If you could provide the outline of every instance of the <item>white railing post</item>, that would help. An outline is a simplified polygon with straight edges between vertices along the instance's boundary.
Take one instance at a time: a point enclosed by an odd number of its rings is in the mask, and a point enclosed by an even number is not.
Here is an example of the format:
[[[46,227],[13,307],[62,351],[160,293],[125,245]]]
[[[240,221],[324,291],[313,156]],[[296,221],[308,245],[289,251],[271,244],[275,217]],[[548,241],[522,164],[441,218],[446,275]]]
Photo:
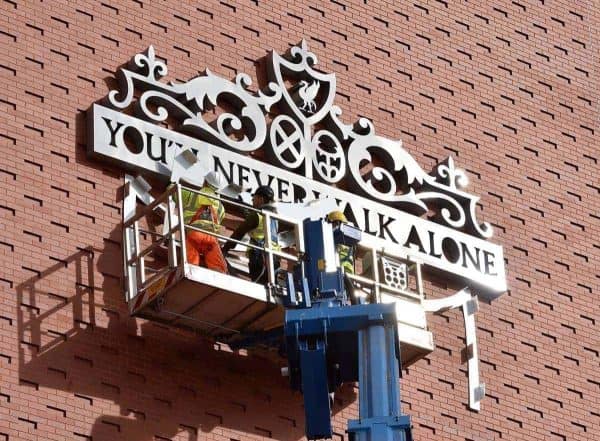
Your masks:
[[[123,264],[126,277],[127,289],[126,298],[128,302],[137,294],[137,268],[130,263],[133,253],[133,230],[131,226],[124,226],[123,230],[124,242],[123,254],[124,258]],[[131,175],[125,175],[123,206],[123,222],[124,224],[135,215],[135,211],[137,199],[136,193],[133,187],[134,179]]]
[[[145,283],[145,271],[144,258],[140,256],[140,240],[139,223],[136,219],[133,226],[134,236],[134,253],[137,271],[138,273],[138,285],[141,286]]]
[[[168,229],[166,234],[170,235],[169,236],[168,241],[168,256],[169,266],[172,268],[176,267],[178,261],[176,251],[177,253],[176,243],[174,235],[172,231],[173,227],[173,211],[174,207],[173,194],[172,196],[173,191],[171,190],[167,198],[167,215]]]
[[[303,225],[304,225],[303,221],[298,221],[296,225],[296,243],[297,249],[299,254],[302,255],[305,253],[305,248],[304,234]]]
[[[181,186],[178,182],[176,185],[177,197],[177,206],[179,222],[180,240],[181,257],[180,261],[182,266],[186,266],[187,262],[186,244],[185,237],[185,223],[183,211],[182,196],[181,190]]]
[[[134,297],[135,283],[135,275],[134,271],[129,262],[131,258],[131,248],[130,237],[132,233],[131,231],[131,227],[125,227],[123,232],[124,248],[124,263],[126,279],[126,301],[128,302]]]
[[[417,292],[422,302],[424,299],[424,294],[423,283],[422,274],[421,261],[417,259],[414,259],[415,264],[415,268],[416,284]]]

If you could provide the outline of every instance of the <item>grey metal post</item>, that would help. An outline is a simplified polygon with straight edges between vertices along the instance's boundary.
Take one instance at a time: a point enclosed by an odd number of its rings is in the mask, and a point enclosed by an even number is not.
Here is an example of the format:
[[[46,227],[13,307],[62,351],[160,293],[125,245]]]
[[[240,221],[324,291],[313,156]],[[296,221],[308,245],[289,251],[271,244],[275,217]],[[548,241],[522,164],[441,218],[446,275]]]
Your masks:
[[[263,211],[265,231],[265,251],[267,254],[267,261],[268,281],[270,286],[274,284],[275,281],[273,256],[271,234],[271,216],[267,211]]]
[[[374,288],[375,302],[380,303],[381,302],[380,289],[379,283],[380,283],[378,263],[377,251],[375,248],[371,248],[371,265],[373,273]]]

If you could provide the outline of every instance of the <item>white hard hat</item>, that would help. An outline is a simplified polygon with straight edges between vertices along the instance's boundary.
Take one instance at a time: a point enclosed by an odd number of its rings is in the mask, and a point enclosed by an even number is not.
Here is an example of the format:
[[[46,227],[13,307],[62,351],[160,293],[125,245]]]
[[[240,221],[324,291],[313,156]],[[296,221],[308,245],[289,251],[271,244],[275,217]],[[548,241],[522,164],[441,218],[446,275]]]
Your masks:
[[[205,177],[205,183],[208,184],[218,190],[220,190],[226,186],[226,184],[225,180],[219,172],[215,171],[210,171]]]

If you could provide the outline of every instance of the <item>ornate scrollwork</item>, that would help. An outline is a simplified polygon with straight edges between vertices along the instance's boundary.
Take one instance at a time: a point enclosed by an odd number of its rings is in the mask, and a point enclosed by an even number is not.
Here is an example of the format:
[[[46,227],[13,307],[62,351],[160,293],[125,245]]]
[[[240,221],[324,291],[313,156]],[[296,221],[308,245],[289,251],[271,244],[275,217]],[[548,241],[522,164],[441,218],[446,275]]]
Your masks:
[[[161,61],[156,59],[152,45],[145,54],[139,54],[134,57],[135,72],[123,68],[119,75],[120,91],[114,90],[109,93],[108,100],[114,106],[120,109],[126,108],[133,102],[136,85],[140,85],[144,92],[140,95],[137,105],[142,117],[155,121],[163,121],[172,116],[181,129],[225,147],[244,152],[253,151],[263,146],[266,140],[267,128],[265,112],[270,110],[272,105],[280,100],[282,92],[280,86],[274,83],[268,85],[269,93],[259,92],[256,96],[245,90],[253,83],[247,74],[238,74],[233,82],[218,76],[207,70],[205,74],[182,84],[175,83],[165,84],[156,80],[167,73],[166,65]],[[219,105],[221,96],[232,111],[225,111],[212,123],[207,122],[203,116],[206,111]],[[118,98],[124,90],[123,99]],[[154,110],[151,105],[157,106]]]
[[[126,90],[125,97],[121,100],[118,99],[119,91],[115,90],[109,92],[108,99],[110,104],[119,109],[124,109],[130,105],[134,97],[135,86],[134,81],[149,83],[161,86],[158,80],[167,74],[167,66],[163,61],[156,58],[154,48],[151,44],[146,52],[135,55],[133,59],[129,64],[134,70],[120,69],[117,73],[117,77],[121,91]]]
[[[156,58],[154,48],[151,44],[148,49],[146,53],[137,54],[134,58],[134,62],[139,68],[147,70],[147,78],[153,81],[155,81],[159,79],[167,74],[167,69],[166,65],[163,61]]]
[[[277,161],[284,167],[289,170],[294,170],[300,167],[304,162],[306,158],[306,148],[302,130],[294,119],[286,115],[279,115],[273,121],[271,125],[270,132],[271,147]]]
[[[194,118],[195,114],[192,112],[184,105],[170,95],[160,91],[151,90],[143,93],[138,100],[139,109],[143,117],[147,118],[156,122],[160,122],[164,121],[168,118],[170,113],[167,107],[172,109],[175,108],[190,118]],[[155,108],[148,107],[149,103],[155,104]]]
[[[417,195],[417,198],[421,201],[425,201],[430,200],[435,201],[438,207],[438,211],[445,223],[450,226],[456,228],[460,228],[464,226],[466,220],[465,211],[462,205],[454,198],[446,194],[439,192],[422,192]]]
[[[446,181],[446,185],[454,189],[460,189],[465,188],[468,184],[468,179],[465,173],[462,169],[455,168],[454,161],[452,157],[448,157],[447,160],[441,163],[436,167],[435,171],[438,178]]]
[[[312,142],[314,154],[313,159],[313,164],[320,178],[324,181],[332,184],[340,181],[346,175],[346,160],[345,155],[339,140],[328,131],[322,130],[314,135]]]
[[[297,62],[297,64],[311,66],[317,64],[318,60],[315,54],[309,51],[307,43],[304,38],[301,42],[300,46],[293,46],[290,50],[291,57],[293,61]]]
[[[265,91],[250,92],[251,78],[245,74],[239,74],[231,81],[214,74],[207,69],[205,73],[184,83],[164,83],[159,80],[168,73],[166,64],[157,58],[151,45],[145,53],[136,55],[128,67],[117,72],[120,88],[109,92],[108,102],[115,107],[123,110],[135,102],[136,109],[143,118],[158,122],[167,121],[176,128],[218,145],[243,153],[265,147],[269,158],[286,169],[331,184],[339,184],[345,179],[349,187],[383,203],[405,207],[416,213],[433,215],[433,220],[457,229],[468,231],[481,237],[490,238],[493,231],[490,224],[476,221],[476,205],[478,198],[463,191],[468,182],[465,172],[456,167],[451,157],[436,166],[431,174],[426,173],[403,147],[402,143],[376,135],[372,122],[362,117],[354,125],[341,122],[342,110],[334,104],[336,85],[335,75],[316,71],[313,66],[319,62],[304,40],[301,44],[291,48],[288,55],[272,53],[268,67],[269,82]],[[207,111],[216,108],[222,109],[212,121],[207,120]],[[281,113],[269,121],[265,115],[275,106]]]
[[[401,203],[415,204],[424,211],[428,210],[426,205],[417,198],[412,187],[407,193],[400,193],[397,181],[397,173],[404,172],[406,176],[406,181],[409,185],[415,182],[421,183],[427,175],[416,162],[402,147],[400,141],[395,141],[375,135],[371,133],[363,136],[354,135],[355,139],[351,142],[348,152],[348,164],[353,183],[370,196],[374,196],[379,200],[394,204]],[[365,175],[361,174],[361,170],[365,163],[374,163],[374,156],[379,156],[381,165],[374,165],[370,174]],[[363,126],[370,130],[372,128],[363,121]]]
[[[182,124],[182,128],[216,141],[220,144],[242,152],[249,152],[262,147],[266,139],[267,125],[263,110],[268,111],[281,97],[281,88],[272,82],[269,87],[273,94],[269,95],[259,92],[258,96],[252,95],[246,90],[252,83],[250,77],[245,74],[237,74],[234,83],[213,74],[207,69],[205,75],[197,77],[183,84],[171,84],[170,88],[172,92],[184,96],[186,102],[192,101],[192,107],[198,110],[193,117],[186,118]],[[225,112],[218,116],[215,129],[200,116],[210,107],[216,107],[220,96],[232,107],[238,112]],[[235,131],[242,131],[243,127],[248,127],[242,134],[239,140],[231,138],[230,134]]]

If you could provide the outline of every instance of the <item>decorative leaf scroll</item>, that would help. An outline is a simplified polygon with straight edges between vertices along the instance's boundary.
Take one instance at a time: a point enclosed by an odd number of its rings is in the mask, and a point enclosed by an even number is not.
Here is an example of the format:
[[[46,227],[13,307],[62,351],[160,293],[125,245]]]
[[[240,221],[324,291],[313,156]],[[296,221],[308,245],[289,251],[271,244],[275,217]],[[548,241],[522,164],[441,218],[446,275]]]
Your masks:
[[[247,74],[238,74],[232,82],[208,71],[184,83],[165,83],[158,80],[168,73],[165,63],[157,59],[152,45],[145,53],[136,55],[126,68],[120,69],[117,74],[120,90],[109,91],[108,100],[113,107],[123,109],[133,106],[139,117],[156,122],[168,121],[173,128],[230,150],[245,153],[264,148],[269,159],[282,168],[331,184],[339,184],[375,200],[420,214],[433,214],[433,221],[489,239],[494,234],[490,224],[476,221],[476,204],[479,198],[463,191],[468,182],[465,172],[455,166],[451,157],[436,166],[429,175],[403,147],[402,143],[376,135],[373,124],[363,117],[353,125],[340,121],[342,110],[334,104],[336,88],[336,76],[315,71],[317,60],[304,41],[298,46],[293,46],[286,55],[271,54],[268,67],[269,82],[263,92],[253,93],[247,90],[252,81]],[[210,111],[217,107],[222,110],[216,118]],[[279,114],[273,116],[275,108]]]
[[[439,164],[436,169],[437,176],[440,178],[440,182],[445,181],[445,184],[451,188],[456,189],[460,189],[465,188],[468,184],[468,179],[466,175],[462,169],[455,168],[454,161],[452,157],[448,157],[447,160]]]

